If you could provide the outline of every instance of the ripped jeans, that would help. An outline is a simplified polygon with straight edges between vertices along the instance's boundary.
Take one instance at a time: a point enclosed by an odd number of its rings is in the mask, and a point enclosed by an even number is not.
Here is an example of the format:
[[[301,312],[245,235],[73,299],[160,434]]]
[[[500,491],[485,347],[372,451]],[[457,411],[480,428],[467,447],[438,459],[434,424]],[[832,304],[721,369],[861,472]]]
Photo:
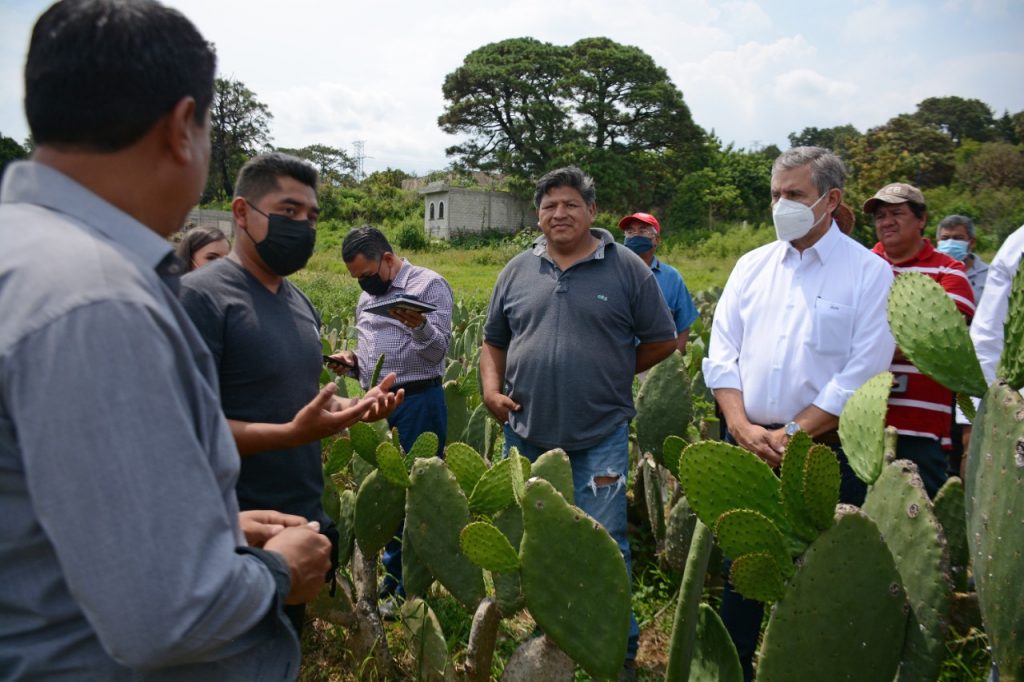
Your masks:
[[[631,564],[631,552],[627,536],[627,508],[626,487],[629,462],[629,432],[628,423],[624,422],[601,442],[587,449],[567,451],[571,462],[574,486],[575,505],[602,524],[619,546],[624,558],[628,575],[632,581]],[[505,423],[503,456],[507,457],[511,447],[516,447],[520,454],[533,462],[548,449],[536,446],[524,440]],[[634,615],[631,611],[626,661],[635,659],[638,647],[639,627]],[[615,482],[596,484],[593,480],[602,477],[612,478]]]

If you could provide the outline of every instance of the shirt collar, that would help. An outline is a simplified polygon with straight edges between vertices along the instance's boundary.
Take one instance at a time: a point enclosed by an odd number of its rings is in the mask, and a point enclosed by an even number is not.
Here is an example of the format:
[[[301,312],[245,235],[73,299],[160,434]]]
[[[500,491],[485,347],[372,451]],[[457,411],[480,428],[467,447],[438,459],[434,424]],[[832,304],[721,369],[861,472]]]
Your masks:
[[[411,265],[405,258],[401,258],[401,265],[399,270],[392,280],[391,286],[397,288],[402,289],[406,288],[411,269]]]
[[[652,259],[651,265],[650,267],[652,271],[660,271],[661,267],[660,261],[658,259],[656,255]]]
[[[602,228],[590,228],[590,234],[601,241],[600,248],[596,249],[592,255],[584,260],[598,259],[603,259],[605,250],[608,246],[616,242],[610,232]],[[532,252],[534,255],[550,261],[551,260],[547,253],[547,237],[543,233],[534,240]]]
[[[831,256],[844,237],[834,220],[833,220],[828,230],[816,242],[801,253],[790,242],[784,242],[783,259],[794,257],[800,259],[810,256],[816,257],[823,264],[827,264]]]
[[[929,259],[936,252],[929,238],[922,236],[923,245],[916,255],[903,261],[895,262],[886,254],[884,246],[880,241],[875,244],[872,251],[881,256],[892,265],[897,266],[906,266],[915,262]]]
[[[71,216],[129,252],[140,262],[153,269],[162,268],[161,275],[178,276],[183,270],[177,260],[164,261],[172,251],[170,243],[151,229],[54,168],[34,161],[21,161],[10,164],[6,169],[0,199],[4,203],[26,203],[40,206]]]

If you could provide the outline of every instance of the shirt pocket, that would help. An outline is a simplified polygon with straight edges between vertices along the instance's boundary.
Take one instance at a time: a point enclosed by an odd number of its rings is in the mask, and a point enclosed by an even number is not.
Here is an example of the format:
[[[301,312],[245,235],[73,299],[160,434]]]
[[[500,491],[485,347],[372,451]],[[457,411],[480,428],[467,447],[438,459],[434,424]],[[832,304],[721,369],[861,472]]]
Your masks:
[[[851,306],[830,301],[820,297],[815,300],[814,323],[815,328],[814,339],[814,346],[816,351],[823,354],[836,355],[847,353],[851,346],[855,314],[855,309]]]

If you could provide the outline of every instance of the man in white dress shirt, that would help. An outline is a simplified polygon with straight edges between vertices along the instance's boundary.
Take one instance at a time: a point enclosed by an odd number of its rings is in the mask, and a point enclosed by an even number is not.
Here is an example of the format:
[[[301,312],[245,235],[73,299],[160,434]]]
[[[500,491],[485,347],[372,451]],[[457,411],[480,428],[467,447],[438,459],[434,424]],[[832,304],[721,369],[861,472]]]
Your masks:
[[[760,457],[772,467],[777,467],[789,439],[800,430],[834,448],[840,461],[842,477],[840,501],[861,504],[866,488],[851,472],[836,436],[839,414],[851,394],[871,377],[889,368],[895,345],[886,320],[886,299],[893,277],[889,265],[840,231],[832,217],[842,201],[845,170],[840,159],[821,147],[798,147],[779,155],[773,166],[771,184],[773,218],[778,240],[747,253],[735,264],[714,315],[709,351],[703,365],[706,383],[713,391],[728,430],[727,439]],[[762,614],[761,603],[742,599],[727,586],[721,616],[737,646],[746,679],[752,679],[752,661]]]

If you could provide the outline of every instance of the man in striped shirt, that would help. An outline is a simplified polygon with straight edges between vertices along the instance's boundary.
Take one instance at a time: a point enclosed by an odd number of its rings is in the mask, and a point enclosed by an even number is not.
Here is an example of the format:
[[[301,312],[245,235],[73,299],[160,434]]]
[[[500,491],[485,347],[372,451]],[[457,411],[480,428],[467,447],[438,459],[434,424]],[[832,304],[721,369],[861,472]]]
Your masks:
[[[895,276],[908,272],[918,272],[931,277],[940,284],[969,322],[975,311],[973,292],[962,263],[936,250],[924,234],[927,218],[926,204],[920,190],[906,183],[892,183],[882,188],[864,204],[864,212],[873,215],[878,241],[872,250],[890,263]],[[928,495],[933,496],[948,476],[946,451],[951,448],[950,431],[953,399],[952,392],[919,372],[897,347],[891,367],[895,380],[888,404],[887,425],[896,427],[898,436],[897,456],[916,462]]]

